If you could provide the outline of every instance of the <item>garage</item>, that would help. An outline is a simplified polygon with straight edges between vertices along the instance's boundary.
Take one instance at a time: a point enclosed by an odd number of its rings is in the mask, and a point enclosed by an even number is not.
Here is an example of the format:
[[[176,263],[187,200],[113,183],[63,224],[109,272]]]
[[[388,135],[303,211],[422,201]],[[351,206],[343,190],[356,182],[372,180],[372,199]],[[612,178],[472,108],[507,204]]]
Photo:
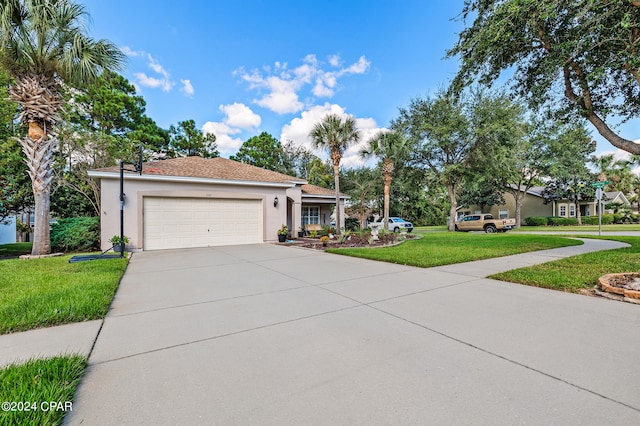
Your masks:
[[[259,243],[263,243],[263,204],[261,199],[206,198],[144,197],[143,204],[143,228],[144,250],[154,250]]]

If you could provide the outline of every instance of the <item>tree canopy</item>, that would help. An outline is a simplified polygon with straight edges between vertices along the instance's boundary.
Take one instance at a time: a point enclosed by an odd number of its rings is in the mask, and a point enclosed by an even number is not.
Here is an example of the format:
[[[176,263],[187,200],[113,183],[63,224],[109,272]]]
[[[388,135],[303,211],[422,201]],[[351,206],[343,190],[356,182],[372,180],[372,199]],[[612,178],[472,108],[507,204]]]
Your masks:
[[[633,142],[637,136],[624,138],[615,128],[616,122],[639,118],[640,108],[640,2],[635,0],[466,0],[461,16],[463,21],[474,20],[460,33],[458,42],[446,55],[460,58],[461,67],[452,84],[452,90],[457,93],[477,80],[486,84],[494,83],[505,71],[514,72],[512,88],[516,93],[526,97],[535,110],[543,106],[549,107],[565,118],[569,116],[587,118],[603,137],[616,147],[635,154],[640,153],[640,145]]]
[[[287,163],[287,156],[280,141],[267,132],[262,132],[259,136],[254,136],[245,141],[237,153],[229,158],[233,160],[286,174],[291,174],[291,169]]]
[[[178,122],[177,126],[171,126],[169,130],[170,139],[169,148],[167,153],[167,157],[172,158],[188,156],[200,156],[206,158],[214,158],[220,156],[217,149],[216,138],[213,133],[205,134],[197,128],[194,120],[189,119],[184,121]]]

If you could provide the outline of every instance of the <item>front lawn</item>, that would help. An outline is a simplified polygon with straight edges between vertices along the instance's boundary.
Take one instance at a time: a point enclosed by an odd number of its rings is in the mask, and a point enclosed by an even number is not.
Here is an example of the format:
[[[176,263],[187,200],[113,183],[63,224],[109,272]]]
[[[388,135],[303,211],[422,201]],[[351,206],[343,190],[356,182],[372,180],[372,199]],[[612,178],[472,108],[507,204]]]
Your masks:
[[[25,243],[20,243],[4,244],[0,245],[0,259],[4,258],[13,257],[17,257],[26,254],[30,254],[32,249],[32,243],[29,242]]]
[[[463,233],[435,232],[424,234],[424,237],[418,240],[407,241],[394,247],[374,248],[350,248],[328,249],[327,252],[401,264],[423,267],[430,267],[498,257],[534,251],[582,244],[581,241],[560,237],[544,235],[510,234],[479,234]]]
[[[20,365],[11,365],[0,369],[0,398],[3,405],[0,411],[0,425],[56,425],[61,424],[66,413],[72,409],[72,402],[75,390],[83,373],[86,363],[85,359],[80,356],[57,357],[43,360],[32,360]]]
[[[524,232],[528,231],[543,232],[598,232],[598,224],[594,225],[580,225],[558,226],[523,226],[517,230],[511,231],[514,232],[522,231]],[[602,225],[601,232],[615,232],[636,231],[640,231],[640,224],[610,224],[608,225]]]
[[[70,256],[26,260],[13,259],[0,261],[0,334],[27,330],[42,327],[103,318],[106,314],[127,265],[128,259],[109,259],[75,263],[68,263]]]
[[[581,289],[592,288],[596,283],[598,278],[607,273],[630,272],[638,272],[640,268],[640,238],[636,237],[602,237],[602,239],[619,241],[628,243],[632,246],[627,248],[589,253],[543,264],[514,270],[494,275],[490,278],[517,283],[565,291],[577,292]]]

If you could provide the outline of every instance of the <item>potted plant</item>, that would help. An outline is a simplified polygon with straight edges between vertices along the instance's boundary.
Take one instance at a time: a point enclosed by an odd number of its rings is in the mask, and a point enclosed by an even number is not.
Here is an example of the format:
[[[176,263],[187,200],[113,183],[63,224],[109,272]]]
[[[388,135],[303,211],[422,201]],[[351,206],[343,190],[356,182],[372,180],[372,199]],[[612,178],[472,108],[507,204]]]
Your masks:
[[[326,247],[329,240],[330,239],[329,236],[325,235],[323,235],[320,239],[320,240],[322,243],[323,247]]]
[[[288,234],[288,228],[287,226],[283,224],[279,230],[277,232],[278,237],[278,241],[282,243],[286,241],[286,238]]]
[[[305,231],[304,226],[300,226],[298,232],[298,237],[300,238],[304,237],[304,233]]]
[[[116,252],[123,252],[124,250],[124,246],[129,243],[129,240],[127,236],[124,236],[122,240],[121,239],[119,235],[115,235],[108,240],[113,246],[113,250]]]

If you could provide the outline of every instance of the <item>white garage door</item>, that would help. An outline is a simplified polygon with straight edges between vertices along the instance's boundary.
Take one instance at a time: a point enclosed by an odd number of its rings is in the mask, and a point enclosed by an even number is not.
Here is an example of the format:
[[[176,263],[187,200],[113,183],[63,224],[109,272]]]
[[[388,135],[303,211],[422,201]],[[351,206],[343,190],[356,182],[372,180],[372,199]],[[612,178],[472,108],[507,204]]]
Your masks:
[[[144,250],[150,250],[262,243],[263,239],[263,215],[262,200],[238,199],[213,199],[167,198],[145,197],[143,215],[144,231]]]

